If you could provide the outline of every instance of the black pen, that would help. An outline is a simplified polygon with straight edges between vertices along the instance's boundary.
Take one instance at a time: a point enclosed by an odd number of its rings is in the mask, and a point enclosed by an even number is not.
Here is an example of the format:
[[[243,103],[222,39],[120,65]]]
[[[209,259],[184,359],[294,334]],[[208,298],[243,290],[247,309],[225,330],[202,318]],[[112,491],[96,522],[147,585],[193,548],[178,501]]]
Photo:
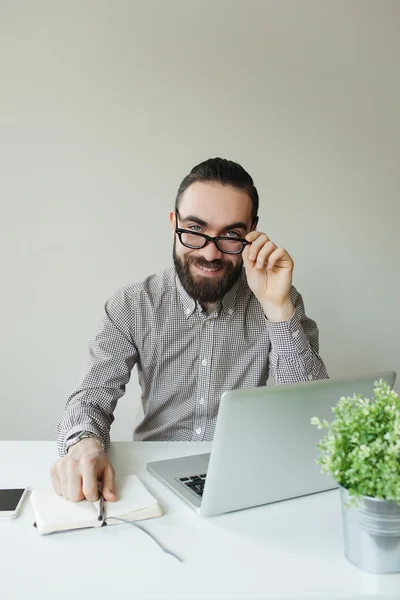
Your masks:
[[[104,498],[101,492],[100,491],[100,495],[97,501],[94,502],[95,505],[97,509],[98,515],[98,519],[99,521],[103,521],[104,517]]]

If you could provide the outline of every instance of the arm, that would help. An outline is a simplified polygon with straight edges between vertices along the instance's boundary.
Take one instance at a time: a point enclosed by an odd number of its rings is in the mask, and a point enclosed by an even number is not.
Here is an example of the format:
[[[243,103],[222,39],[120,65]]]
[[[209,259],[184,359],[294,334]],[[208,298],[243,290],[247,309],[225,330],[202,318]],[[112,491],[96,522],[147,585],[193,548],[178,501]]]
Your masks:
[[[113,413],[119,398],[123,396],[131,371],[139,357],[132,336],[134,328],[131,300],[124,289],[120,289],[106,304],[105,311],[99,329],[89,345],[89,358],[85,369],[75,389],[69,397],[63,414],[56,428],[56,437],[60,456],[65,456],[65,443],[68,437],[79,431],[90,431],[99,437],[107,450],[109,443],[110,428],[114,418]]]
[[[306,316],[302,297],[292,285],[290,293],[291,301],[294,307],[294,313],[288,320],[280,322],[267,321],[271,344],[270,355],[270,371],[276,384],[292,383],[316,379],[326,379],[328,375],[324,364],[318,353],[319,349],[319,335],[316,322]]]
[[[270,370],[276,383],[292,383],[314,379],[328,378],[324,364],[318,354],[318,330],[315,322],[306,316],[301,296],[292,285],[292,276],[294,265],[292,258],[284,248],[278,248],[265,233],[251,231],[245,238],[251,243],[244,248],[243,256],[248,284],[262,307],[269,330],[271,346],[270,353]]]

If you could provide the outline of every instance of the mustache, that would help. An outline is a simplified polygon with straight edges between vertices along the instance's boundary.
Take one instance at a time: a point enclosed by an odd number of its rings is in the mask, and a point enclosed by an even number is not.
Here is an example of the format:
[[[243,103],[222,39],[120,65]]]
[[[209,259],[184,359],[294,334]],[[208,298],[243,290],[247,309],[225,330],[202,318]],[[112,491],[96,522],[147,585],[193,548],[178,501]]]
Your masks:
[[[186,258],[188,266],[192,264],[201,268],[202,267],[206,268],[215,269],[220,268],[226,266],[226,262],[222,260],[218,259],[212,261],[208,261],[202,257],[188,257]]]

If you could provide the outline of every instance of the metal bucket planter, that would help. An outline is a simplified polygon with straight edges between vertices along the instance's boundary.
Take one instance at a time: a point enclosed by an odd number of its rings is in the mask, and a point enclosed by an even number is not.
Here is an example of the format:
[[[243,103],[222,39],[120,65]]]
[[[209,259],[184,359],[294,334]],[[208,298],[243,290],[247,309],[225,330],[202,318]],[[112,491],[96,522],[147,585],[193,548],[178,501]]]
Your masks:
[[[397,503],[366,496],[362,496],[357,506],[345,507],[349,500],[348,490],[340,486],[342,509],[342,517],[345,551],[345,555],[351,563],[365,571],[376,573],[400,573],[400,507]]]

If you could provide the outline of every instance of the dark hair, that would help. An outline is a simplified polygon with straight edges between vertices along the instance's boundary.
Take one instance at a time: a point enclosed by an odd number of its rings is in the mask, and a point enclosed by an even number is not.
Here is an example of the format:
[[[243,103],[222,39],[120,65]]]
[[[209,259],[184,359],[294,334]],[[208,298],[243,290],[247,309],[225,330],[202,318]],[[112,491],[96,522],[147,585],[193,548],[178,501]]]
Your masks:
[[[197,181],[212,182],[217,182],[223,185],[229,185],[235,188],[246,191],[250,197],[252,202],[252,222],[256,221],[258,213],[259,203],[259,199],[257,190],[253,183],[253,179],[242,166],[235,162],[217,157],[211,158],[193,167],[191,171],[183,180],[179,187],[175,202],[175,210],[178,211],[181,198],[186,189],[192,184]]]

